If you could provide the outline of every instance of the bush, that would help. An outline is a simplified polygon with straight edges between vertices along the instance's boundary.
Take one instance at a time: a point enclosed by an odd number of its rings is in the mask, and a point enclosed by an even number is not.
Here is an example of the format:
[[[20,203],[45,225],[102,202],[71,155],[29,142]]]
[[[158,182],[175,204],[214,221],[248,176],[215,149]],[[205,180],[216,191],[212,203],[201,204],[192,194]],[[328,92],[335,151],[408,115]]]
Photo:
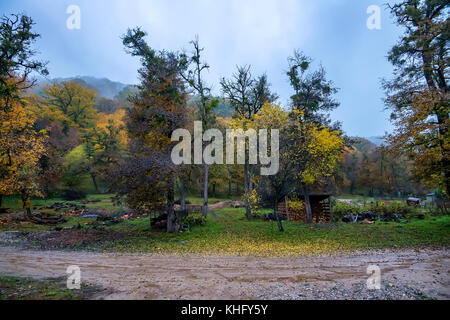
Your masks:
[[[63,192],[62,197],[64,200],[68,200],[68,201],[84,199],[86,198],[86,194],[82,191],[74,190],[67,190]]]
[[[248,199],[249,201],[249,205],[251,213],[254,216],[258,216],[259,210],[260,208],[261,198],[256,189],[253,189]],[[243,201],[245,201],[245,200],[243,197]],[[245,197],[245,196],[246,195],[242,196]]]
[[[351,204],[343,202],[336,202],[333,208],[333,213],[336,218],[340,220],[345,216],[352,214],[354,215],[369,212],[381,217],[382,218],[392,218],[396,216],[403,217],[407,217],[418,213],[417,207],[409,206],[405,203],[399,201],[395,201],[388,204],[382,202],[372,203],[366,206],[362,206],[355,204]]]
[[[334,206],[333,207],[333,216],[339,220],[343,218],[343,217],[347,215],[354,214],[354,215],[360,213],[364,210],[364,207],[355,204],[351,204],[344,202],[336,202]]]
[[[394,201],[389,204],[383,202],[379,202],[375,204],[371,204],[368,208],[368,210],[385,217],[391,217],[395,215],[406,217],[413,214],[417,214],[417,208],[413,206],[409,206],[405,203],[398,201]]]
[[[191,214],[190,214],[186,217],[184,222],[190,225],[191,226],[198,226],[205,225],[207,220],[206,219],[201,213],[193,213]]]

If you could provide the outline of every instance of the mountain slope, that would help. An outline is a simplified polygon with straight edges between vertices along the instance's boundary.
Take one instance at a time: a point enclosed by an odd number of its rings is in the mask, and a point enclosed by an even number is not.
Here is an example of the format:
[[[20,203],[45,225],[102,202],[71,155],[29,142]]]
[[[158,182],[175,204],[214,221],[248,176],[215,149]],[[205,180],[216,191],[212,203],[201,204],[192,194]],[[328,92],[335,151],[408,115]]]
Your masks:
[[[74,81],[86,88],[93,89],[101,97],[112,99],[121,91],[129,85],[120,82],[112,81],[106,78],[97,78],[89,76],[75,76],[77,77],[61,78],[57,78],[49,80],[45,79],[38,80],[37,85],[33,88],[32,92],[37,94],[41,93],[45,86],[54,83],[59,83],[65,81]]]

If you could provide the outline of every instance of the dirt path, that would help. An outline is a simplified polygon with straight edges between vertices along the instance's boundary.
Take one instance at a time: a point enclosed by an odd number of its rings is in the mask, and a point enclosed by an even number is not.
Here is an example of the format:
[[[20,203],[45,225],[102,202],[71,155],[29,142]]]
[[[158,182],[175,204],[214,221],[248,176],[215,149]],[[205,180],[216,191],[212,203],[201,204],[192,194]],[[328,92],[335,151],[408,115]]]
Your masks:
[[[41,278],[66,276],[66,268],[70,265],[78,265],[81,270],[82,281],[110,289],[109,293],[101,293],[95,298],[102,299],[347,299],[351,298],[378,299],[415,299],[425,297],[444,299],[450,299],[450,260],[449,251],[444,249],[436,250],[388,250],[323,257],[273,258],[231,257],[170,256],[146,254],[112,254],[77,252],[45,251],[33,251],[10,247],[0,247],[0,274]],[[367,276],[366,271],[368,265],[378,265],[381,270],[382,290],[367,290],[366,285]]]

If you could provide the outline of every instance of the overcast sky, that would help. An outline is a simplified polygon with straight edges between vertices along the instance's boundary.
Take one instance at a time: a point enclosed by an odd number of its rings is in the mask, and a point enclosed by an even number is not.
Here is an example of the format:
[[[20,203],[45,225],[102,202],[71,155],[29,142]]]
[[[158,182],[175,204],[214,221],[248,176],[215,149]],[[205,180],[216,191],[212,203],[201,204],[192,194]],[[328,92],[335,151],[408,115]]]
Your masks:
[[[219,78],[231,76],[237,65],[250,64],[255,75],[266,72],[274,90],[281,96],[280,103],[285,106],[292,93],[285,74],[287,67],[287,57],[297,48],[314,59],[314,67],[321,63],[326,69],[328,76],[340,90],[336,97],[341,105],[332,115],[332,119],[341,121],[347,134],[366,137],[382,135],[391,128],[382,101],[384,94],[380,87],[380,78],[392,76],[392,68],[386,58],[387,52],[398,39],[402,31],[392,24],[392,18],[382,5],[386,0],[177,0],[69,0],[16,0],[12,1],[0,1],[0,12],[4,14],[23,12],[31,16],[36,22],[35,30],[42,35],[36,44],[41,58],[49,61],[50,78],[83,75],[107,78],[125,83],[137,83],[137,72],[139,61],[124,52],[120,37],[130,27],[140,26],[149,33],[148,40],[152,48],[174,50],[189,49],[189,41],[199,34],[201,45],[205,48],[204,57],[211,66],[208,78],[216,93],[219,93]],[[369,5],[379,5],[381,9],[381,30],[369,30],[365,24],[370,15],[366,12]],[[81,11],[81,28],[73,30],[67,29],[66,22],[70,15],[65,12],[70,5],[78,5]]]

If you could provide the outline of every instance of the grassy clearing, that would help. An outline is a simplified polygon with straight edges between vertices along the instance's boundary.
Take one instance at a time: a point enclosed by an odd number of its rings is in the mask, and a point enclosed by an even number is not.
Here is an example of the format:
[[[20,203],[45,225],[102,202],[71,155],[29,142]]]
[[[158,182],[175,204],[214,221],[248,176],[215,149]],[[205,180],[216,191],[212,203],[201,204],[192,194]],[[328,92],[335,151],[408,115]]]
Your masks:
[[[394,248],[433,245],[446,245],[450,243],[450,217],[428,217],[424,220],[415,219],[405,224],[397,223],[353,224],[311,225],[296,223],[284,222],[285,232],[280,234],[275,223],[260,220],[246,221],[243,209],[220,209],[218,213],[218,219],[214,221],[211,217],[205,226],[194,227],[191,231],[175,235],[156,232],[150,229],[148,219],[142,219],[125,222],[110,228],[117,231],[130,232],[130,237],[116,241],[103,243],[96,248],[109,251],[216,254],[225,255],[284,256],[325,254],[342,251],[383,248]]]
[[[80,233],[72,232],[77,239],[70,241],[69,236],[60,236],[61,244],[57,248],[66,249],[124,252],[183,253],[223,255],[285,256],[326,254],[342,251],[423,246],[445,246],[450,244],[450,216],[426,216],[425,221],[413,218],[406,223],[378,222],[371,224],[347,224],[343,223],[312,225],[298,223],[284,222],[285,233],[279,233],[275,222],[265,222],[260,219],[248,221],[244,216],[244,209],[225,208],[216,210],[217,220],[209,216],[206,226],[195,226],[190,231],[175,235],[150,229],[149,217],[125,221],[119,224],[94,230],[91,224],[93,220],[67,216],[67,222],[60,227],[82,226]],[[47,226],[39,226],[25,222],[0,227],[0,231],[16,231],[34,232],[51,231],[55,227]],[[86,204],[88,208],[96,208],[104,210],[116,210],[120,208],[113,207],[109,195],[90,195],[87,199],[98,199],[102,202]],[[52,199],[35,205],[40,206],[51,204],[59,199]],[[121,235],[116,237],[103,236],[109,232]],[[84,234],[95,241],[82,241]],[[202,200],[198,198],[193,198],[193,204]],[[224,199],[212,199],[211,203],[219,201]],[[54,248],[55,241],[51,244]],[[64,233],[70,231],[58,231]]]
[[[57,279],[39,280],[39,281],[26,278],[8,277],[0,276],[0,300],[83,300],[88,299],[100,290],[93,287],[84,285],[82,283],[80,290],[69,290],[66,286],[66,279]]]

